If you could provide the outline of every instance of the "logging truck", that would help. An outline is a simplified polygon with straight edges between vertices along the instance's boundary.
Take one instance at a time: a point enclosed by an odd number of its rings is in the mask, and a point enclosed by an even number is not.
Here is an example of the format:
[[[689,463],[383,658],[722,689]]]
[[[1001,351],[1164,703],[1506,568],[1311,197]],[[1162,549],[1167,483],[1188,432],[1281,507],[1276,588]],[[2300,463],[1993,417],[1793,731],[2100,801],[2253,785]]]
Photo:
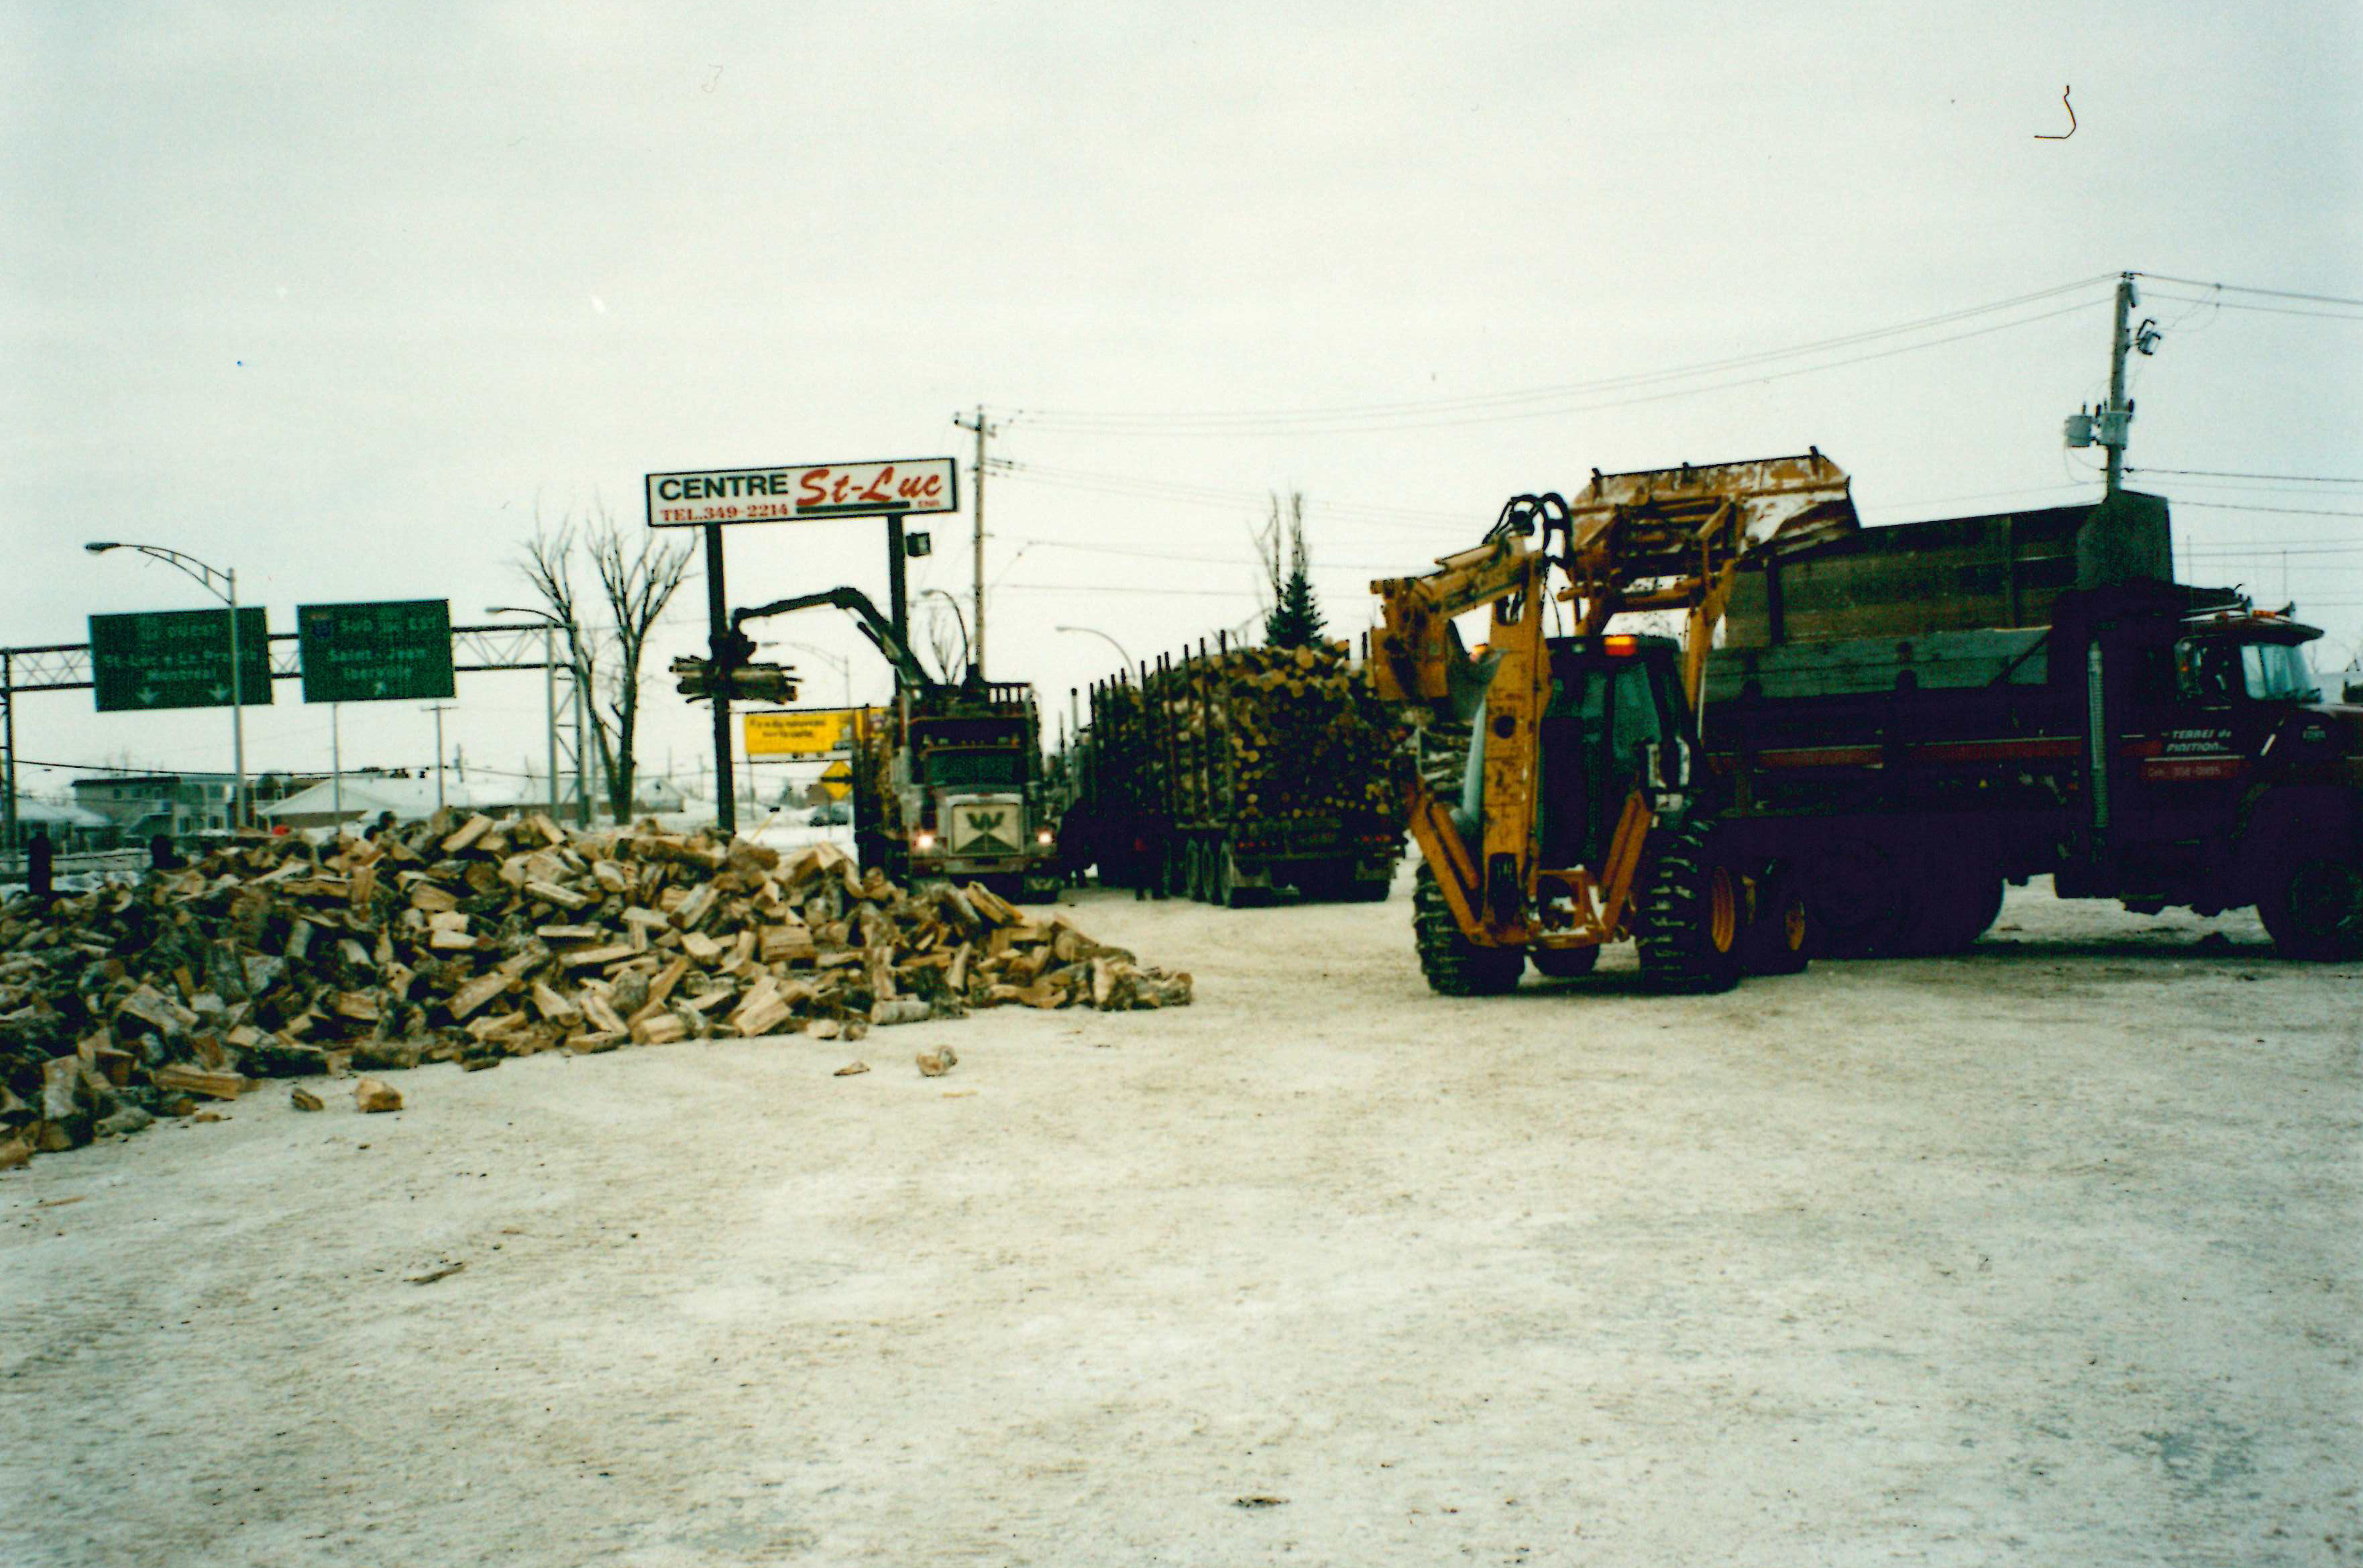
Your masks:
[[[1038,709],[1031,684],[972,679],[951,685],[935,680],[889,623],[860,591],[843,587],[733,613],[732,632],[749,620],[826,605],[845,611],[894,668],[898,679],[894,704],[859,731],[853,744],[850,802],[857,859],[899,881],[958,878],[979,881],[999,895],[1015,900],[1043,901],[1057,896],[1060,851],[1045,779]]]
[[[1817,453],[1765,462],[1593,477],[1572,503],[1555,495],[1517,497],[1482,547],[1443,560],[1436,574],[1376,583],[1387,618],[1372,646],[1382,691],[1474,722],[1459,791],[1416,784],[1411,825],[1426,857],[1415,889],[1415,939],[1430,985],[1451,995],[1508,990],[1529,962],[1548,977],[1588,972],[1604,941],[1635,938],[1645,979],[1666,990],[1720,990],[1747,972],[1793,972],[1813,957],[1938,953],[1968,946],[1996,917],[2004,883],[2048,874],[2060,897],[2114,898],[2138,912],[2180,904],[2205,913],[2254,903],[2281,952],[2303,959],[2363,955],[2363,710],[2320,701],[2302,648],[2319,633],[2230,593],[2174,583],[2163,500],[2122,492],[2095,506],[1860,530],[1843,474]],[[1610,625],[1630,612],[1672,613],[1685,621],[1681,639]],[[1491,605],[1484,657],[1470,657],[1451,618]],[[1563,603],[1570,635],[1547,635],[1545,618]]]
[[[1102,882],[1234,907],[1268,900],[1284,889],[1315,899],[1383,900],[1402,852],[1407,760],[1401,727],[1341,642],[1292,648],[1202,646],[1093,686],[1088,722],[1058,759],[1068,797],[1060,830],[1074,871],[1095,864]]]
[[[1038,712],[1030,683],[973,682],[905,692],[857,743],[851,791],[856,854],[863,865],[881,865],[897,880],[974,879],[1013,901],[1044,901],[1057,895],[1059,851],[1044,787]]]

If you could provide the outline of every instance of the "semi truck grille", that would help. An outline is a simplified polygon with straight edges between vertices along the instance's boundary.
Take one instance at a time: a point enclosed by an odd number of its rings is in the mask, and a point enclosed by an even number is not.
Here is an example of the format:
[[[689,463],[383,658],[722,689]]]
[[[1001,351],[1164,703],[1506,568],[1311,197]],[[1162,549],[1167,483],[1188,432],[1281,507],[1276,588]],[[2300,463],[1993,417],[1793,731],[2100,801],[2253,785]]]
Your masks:
[[[1015,800],[956,803],[949,809],[946,847],[951,855],[963,856],[1019,854],[1024,842],[1025,822],[1021,804]]]

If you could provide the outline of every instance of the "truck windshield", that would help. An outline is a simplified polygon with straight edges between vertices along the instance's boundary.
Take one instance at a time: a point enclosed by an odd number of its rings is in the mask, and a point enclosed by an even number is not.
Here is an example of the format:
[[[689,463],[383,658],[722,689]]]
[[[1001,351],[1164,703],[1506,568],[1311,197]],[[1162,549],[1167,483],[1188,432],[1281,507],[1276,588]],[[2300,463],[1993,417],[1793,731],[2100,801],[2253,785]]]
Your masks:
[[[1022,758],[1014,751],[973,751],[958,750],[934,752],[927,756],[923,767],[926,783],[940,786],[1015,786],[1022,783]]]
[[[2311,700],[2317,695],[2317,686],[2302,645],[2282,643],[2252,643],[2242,646],[2242,665],[2246,692],[2250,699],[2259,701]]]

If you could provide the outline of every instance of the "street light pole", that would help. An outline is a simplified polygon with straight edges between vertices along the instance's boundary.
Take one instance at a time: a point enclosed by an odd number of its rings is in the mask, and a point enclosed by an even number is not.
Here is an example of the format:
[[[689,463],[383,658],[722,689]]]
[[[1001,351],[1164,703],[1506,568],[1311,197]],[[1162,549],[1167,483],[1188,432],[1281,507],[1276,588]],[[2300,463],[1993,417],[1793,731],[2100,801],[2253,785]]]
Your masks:
[[[1125,668],[1132,668],[1133,662],[1122,645],[1111,635],[1095,628],[1071,625],[1060,625],[1054,628],[1058,632],[1094,635],[1106,642],[1117,652]]]
[[[243,699],[239,635],[239,613],[235,569],[229,569],[225,572],[229,622],[229,645],[231,703],[233,712],[233,745],[236,782],[234,829],[242,830],[251,823],[243,745],[242,718]]]
[[[236,786],[233,800],[232,828],[240,830],[250,823],[249,794],[244,757],[242,715],[243,701],[236,574],[234,569],[217,569],[196,558],[165,547],[123,542],[88,542],[83,548],[95,555],[125,547],[171,564],[200,582],[209,591],[227,604],[229,618],[230,694],[233,717],[233,743]]]

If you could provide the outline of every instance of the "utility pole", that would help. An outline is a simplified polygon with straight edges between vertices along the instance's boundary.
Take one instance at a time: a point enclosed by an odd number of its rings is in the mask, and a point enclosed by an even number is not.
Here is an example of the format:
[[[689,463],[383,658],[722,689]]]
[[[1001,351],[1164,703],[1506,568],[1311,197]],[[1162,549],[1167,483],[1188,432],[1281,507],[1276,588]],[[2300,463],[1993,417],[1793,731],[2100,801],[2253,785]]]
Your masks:
[[[448,704],[431,704],[427,710],[434,715],[436,738],[435,746],[435,769],[438,812],[442,811],[446,806],[443,746],[443,723],[442,717]]]
[[[2148,355],[2154,352],[2159,335],[2153,320],[2134,326],[2131,314],[2138,302],[2134,271],[2121,273],[2114,293],[2108,397],[2097,409],[2081,409],[2064,422],[2065,445],[2074,449],[2100,445],[2105,452],[2104,501],[2119,494],[2134,404],[2125,395],[2125,370],[2128,349]]]
[[[979,404],[972,420],[954,415],[955,426],[973,431],[977,441],[973,472],[973,641],[971,673],[976,679],[983,679],[985,647],[985,627],[984,503],[987,438],[997,432],[997,427],[988,423],[983,405]]]
[[[2133,273],[2122,273],[2115,291],[2111,360],[2109,403],[2102,412],[2100,436],[2106,453],[2105,495],[2113,497],[2121,488],[2124,454],[2132,411],[2126,400],[2124,384],[2126,354],[2131,345],[2131,312],[2136,301]]]

